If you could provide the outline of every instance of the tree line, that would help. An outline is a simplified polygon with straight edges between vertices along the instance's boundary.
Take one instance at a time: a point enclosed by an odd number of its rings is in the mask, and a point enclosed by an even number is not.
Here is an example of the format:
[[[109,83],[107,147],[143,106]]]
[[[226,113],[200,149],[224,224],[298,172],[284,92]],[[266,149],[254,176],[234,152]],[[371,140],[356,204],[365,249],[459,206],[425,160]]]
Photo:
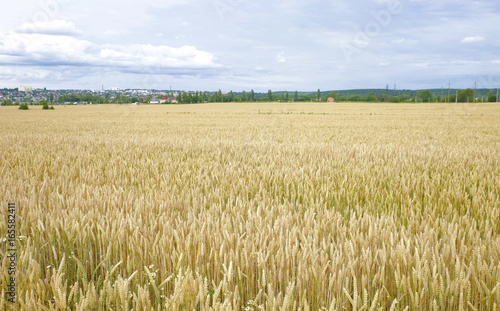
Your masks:
[[[266,93],[256,93],[252,90],[249,92],[243,91],[238,93],[231,91],[228,93],[224,93],[220,90],[214,93],[206,92],[181,92],[177,98],[178,103],[198,103],[221,102],[309,102],[313,101],[320,102],[327,102],[328,98],[332,98],[337,102],[390,102],[394,103],[411,102],[431,102],[452,103],[457,102],[462,103],[479,101],[480,102],[498,102],[497,94],[489,90],[488,95],[479,95],[471,88],[464,90],[457,90],[449,96],[445,96],[433,93],[429,90],[415,91],[399,91],[397,95],[390,91],[393,94],[379,93],[384,91],[380,90],[377,96],[373,90],[365,96],[358,94],[362,92],[350,91],[356,93],[352,95],[348,95],[348,91],[337,91],[321,92],[319,89],[315,92],[290,92],[286,91],[274,92],[270,90]]]
[[[314,97],[306,94],[301,94],[297,91],[293,92],[273,92],[270,90],[266,93],[257,93],[252,90],[249,92],[244,91],[240,92],[235,92],[231,91],[227,93],[223,93],[220,89],[216,92],[181,92],[177,97],[177,101],[180,103],[193,103],[238,102],[290,102],[313,101],[318,99]]]
[[[181,104],[198,103],[250,102],[327,102],[328,98],[332,98],[337,102],[390,102],[394,103],[411,102],[430,102],[453,103],[457,102],[461,103],[472,102],[498,102],[498,93],[491,90],[479,90],[475,91],[471,88],[463,90],[453,90],[453,92],[446,90],[444,92],[449,92],[450,96],[443,96],[443,89],[439,95],[439,90],[431,90],[411,91],[410,90],[398,91],[378,90],[365,90],[333,91],[323,92],[319,89],[315,92],[300,92],[296,91],[292,92],[285,91],[273,92],[272,90],[262,93],[257,93],[252,90],[249,92],[244,91],[240,92],[233,92],[223,93],[220,89],[216,92],[205,92],[201,91],[189,92],[179,92],[176,101]],[[112,96],[109,92],[103,95],[81,94],[66,94],[59,96],[55,101],[52,93],[49,102],[67,103],[82,102],[101,104],[110,103],[126,103],[143,102],[148,103],[153,99],[149,96],[144,98],[140,97],[134,97],[123,95]],[[17,104],[10,100],[6,99],[0,103],[3,106]],[[175,97],[171,92],[168,96]]]

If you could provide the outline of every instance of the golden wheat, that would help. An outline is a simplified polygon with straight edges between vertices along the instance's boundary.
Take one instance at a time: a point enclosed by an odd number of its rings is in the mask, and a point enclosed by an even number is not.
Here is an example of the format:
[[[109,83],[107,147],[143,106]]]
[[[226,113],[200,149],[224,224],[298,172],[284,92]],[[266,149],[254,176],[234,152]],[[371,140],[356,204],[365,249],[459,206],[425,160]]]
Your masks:
[[[396,310],[500,310],[500,107],[490,104],[465,105],[335,104],[213,104],[182,106],[112,106],[60,107],[49,113],[36,108],[23,112],[8,106],[0,108],[0,170],[1,238],[7,237],[7,201],[16,202],[19,257],[17,265],[17,304],[11,305],[2,294],[0,305],[1,310]],[[1,288],[5,294],[7,276],[6,242],[2,244]]]

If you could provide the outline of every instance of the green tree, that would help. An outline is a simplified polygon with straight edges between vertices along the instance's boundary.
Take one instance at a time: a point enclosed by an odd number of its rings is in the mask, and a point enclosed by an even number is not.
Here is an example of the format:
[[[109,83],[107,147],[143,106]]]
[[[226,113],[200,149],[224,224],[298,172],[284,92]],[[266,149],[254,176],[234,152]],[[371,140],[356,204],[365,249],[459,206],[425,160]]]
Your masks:
[[[271,90],[268,90],[268,96],[267,97],[268,101],[272,101],[273,99],[273,95]]]
[[[223,102],[222,91],[219,89],[217,93],[217,102]]]
[[[474,100],[474,90],[469,88],[467,89],[458,91],[458,102],[463,102],[461,103],[468,102],[473,102]]]
[[[27,104],[21,104],[18,109],[21,110],[29,110],[29,108]]]
[[[361,97],[358,95],[353,95],[349,97],[348,96],[348,100],[354,102],[361,101]]]
[[[319,88],[317,91],[317,93],[316,100],[319,101],[321,101],[321,92]]]
[[[255,101],[255,94],[253,88],[250,93],[250,101]]]
[[[390,96],[389,99],[390,102],[394,103],[398,103],[400,102],[400,98],[397,96]]]
[[[44,100],[39,103],[42,105],[42,109],[44,110],[48,110],[49,109],[48,102]]]
[[[53,103],[54,101],[54,95],[52,92],[50,95],[50,102]]]
[[[422,90],[424,91],[419,91],[417,97],[423,102],[429,102],[432,98],[433,97],[432,93],[428,90]]]
[[[376,97],[375,97],[373,92],[370,92],[366,99],[369,102],[374,102],[376,101]]]
[[[294,101],[297,102],[298,100],[298,91],[295,91],[294,96]]]
[[[490,89],[488,96],[488,102],[496,102],[497,98],[497,95],[492,93],[492,92]]]

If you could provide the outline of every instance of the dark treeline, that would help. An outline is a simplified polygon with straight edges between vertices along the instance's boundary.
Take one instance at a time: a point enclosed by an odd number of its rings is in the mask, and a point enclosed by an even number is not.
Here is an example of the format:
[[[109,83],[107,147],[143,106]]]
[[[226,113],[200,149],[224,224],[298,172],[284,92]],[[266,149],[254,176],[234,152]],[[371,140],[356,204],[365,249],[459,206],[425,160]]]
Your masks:
[[[327,102],[328,98],[333,98],[337,102],[391,102],[395,103],[406,102],[440,102],[444,103],[465,102],[494,102],[498,101],[496,90],[483,89],[474,91],[473,89],[459,90],[444,90],[440,89],[415,91],[411,90],[400,90],[374,89],[372,90],[351,90],[322,92],[319,90],[316,92],[290,92],[286,91],[274,92],[270,90],[266,93],[256,93],[252,90],[249,92],[234,92],[224,93],[219,90],[218,92],[181,92],[177,98],[178,103],[196,103],[219,102],[309,102],[313,101],[322,102]]]
[[[322,92],[319,88],[316,92],[283,91],[275,92],[271,90],[261,93],[250,91],[235,92],[231,91],[226,93],[220,90],[216,92],[193,91],[189,92],[158,92],[155,96],[137,97],[117,92],[107,92],[103,94],[81,93],[70,93],[62,94],[56,97],[52,94],[46,100],[50,103],[92,103],[96,104],[117,103],[148,103],[155,98],[160,99],[166,95],[170,98],[174,98],[177,93],[176,101],[181,104],[238,102],[327,102],[329,98],[333,98],[336,102],[390,102],[394,103],[413,102],[455,103],[478,102],[499,102],[498,90],[488,89],[468,89],[464,90],[450,89],[410,90],[367,89],[332,91]],[[24,100],[18,100],[4,99],[0,105],[16,105]],[[28,104],[40,104],[40,100],[27,99]],[[170,103],[170,99],[164,103]]]
[[[75,102],[83,102],[100,104],[107,103],[129,103],[140,102],[143,100],[142,98],[125,96],[126,95],[115,96],[111,96],[108,92],[104,95],[100,96],[101,95],[81,94],[68,94],[62,95],[58,98],[56,102],[61,102],[59,103],[68,102],[72,103]]]

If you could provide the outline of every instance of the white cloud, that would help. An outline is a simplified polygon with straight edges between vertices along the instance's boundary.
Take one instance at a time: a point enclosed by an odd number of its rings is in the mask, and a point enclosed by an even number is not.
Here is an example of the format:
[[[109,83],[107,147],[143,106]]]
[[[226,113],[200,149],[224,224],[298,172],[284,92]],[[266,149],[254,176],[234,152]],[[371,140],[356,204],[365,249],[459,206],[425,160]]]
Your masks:
[[[421,62],[419,63],[415,63],[411,65],[418,68],[428,68],[430,64],[431,63],[425,62]]]
[[[480,62],[478,61],[459,60],[454,60],[450,62],[451,64],[466,65],[473,65],[480,64]]]
[[[353,41],[352,42],[358,47],[363,48],[369,46],[370,42],[370,38],[368,37],[365,38],[355,37]]]
[[[24,65],[37,64],[58,64],[65,63],[75,64],[90,63],[94,60],[89,51],[92,47],[92,43],[82,40],[67,36],[61,36],[38,34],[22,34],[10,32],[8,33],[0,34],[0,61],[7,61],[7,63],[26,64]]]
[[[280,63],[286,63],[287,59],[285,56],[285,52],[283,51],[282,51],[281,52],[277,54],[277,62]]]
[[[40,80],[38,79],[43,79],[47,78],[50,74],[51,73],[47,70],[33,70],[25,74],[26,77],[31,79],[35,79]]]
[[[138,67],[181,68],[208,68],[221,67],[216,62],[216,58],[213,54],[199,50],[195,47],[191,46],[183,46],[179,48],[173,48],[168,46],[138,45],[130,46],[118,46],[102,49],[99,54],[99,60],[107,65],[119,66]]]
[[[69,35],[69,36],[81,34],[81,31],[77,29],[73,23],[68,21],[60,20],[54,20],[50,21],[42,21],[31,23],[25,23],[18,27],[14,30],[19,33],[30,34],[36,34],[59,35]]]
[[[0,77],[7,79],[12,82],[17,80],[21,83],[23,82],[21,81],[41,80],[45,79],[49,77],[53,76],[53,72],[49,70],[23,67],[12,67],[6,66],[8,67],[0,67]]]
[[[500,64],[500,59],[496,59],[498,60],[493,60],[492,63],[495,64]]]
[[[104,32],[103,31],[103,35],[108,36],[114,36],[118,35],[118,32],[113,30],[108,30]]]
[[[221,67],[212,53],[200,50],[193,46],[183,46],[176,48],[163,45],[119,45],[105,46],[68,36],[40,34],[30,34],[10,32],[0,34],[0,63],[7,64],[53,66],[61,65],[72,66],[91,66],[117,67],[125,70],[144,71],[144,67],[190,69],[199,69]]]
[[[15,71],[13,69],[5,67],[1,66],[3,67],[0,67],[0,75],[11,75],[15,73]]]
[[[418,40],[409,39],[403,38],[399,38],[401,39],[392,40],[392,43],[397,44],[414,44],[418,43]]]
[[[480,42],[485,40],[485,38],[481,36],[475,36],[473,37],[467,37],[461,40],[462,43],[473,43]]]

